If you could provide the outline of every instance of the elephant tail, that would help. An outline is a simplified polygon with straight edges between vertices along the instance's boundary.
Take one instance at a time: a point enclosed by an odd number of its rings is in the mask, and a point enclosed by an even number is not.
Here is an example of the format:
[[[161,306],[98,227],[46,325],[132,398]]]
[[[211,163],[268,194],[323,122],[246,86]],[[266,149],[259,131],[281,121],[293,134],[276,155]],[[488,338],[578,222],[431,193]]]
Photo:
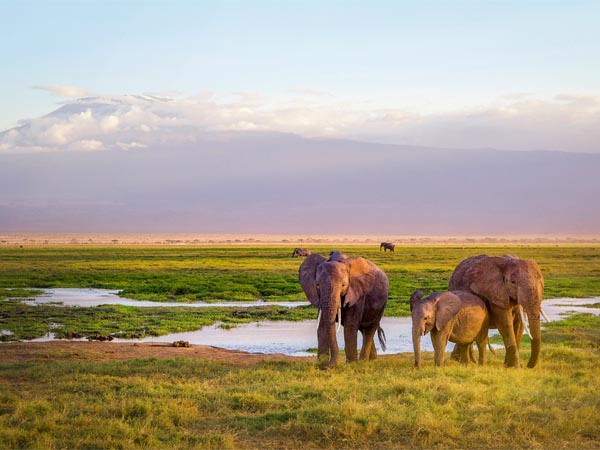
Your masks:
[[[379,326],[377,331],[378,337],[382,349],[385,353],[386,349],[386,338],[384,330]]]
[[[487,345],[489,350],[492,354],[496,355],[496,351],[495,350],[491,344],[489,337],[488,337],[487,341]]]

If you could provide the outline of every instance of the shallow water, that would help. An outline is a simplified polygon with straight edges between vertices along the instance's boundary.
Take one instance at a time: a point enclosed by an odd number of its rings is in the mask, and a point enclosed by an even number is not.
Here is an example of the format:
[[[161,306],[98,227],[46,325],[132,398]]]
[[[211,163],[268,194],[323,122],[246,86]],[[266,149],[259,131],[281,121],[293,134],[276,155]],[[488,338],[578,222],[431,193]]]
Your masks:
[[[119,305],[143,307],[218,307],[226,306],[245,307],[252,307],[268,305],[277,305],[290,307],[294,307],[310,304],[306,301],[274,302],[257,301],[239,302],[218,302],[214,303],[200,302],[185,303],[177,302],[164,302],[144,301],[125,298],[118,295],[121,290],[113,290],[86,288],[54,288],[50,289],[44,289],[42,294],[26,301],[28,304],[61,303],[65,306],[93,307],[103,305]]]
[[[158,337],[149,337],[142,339],[116,339],[112,342],[172,342],[181,340],[198,345],[209,345],[218,347],[255,353],[278,353],[297,356],[309,356],[314,354],[306,351],[317,347],[316,320],[295,322],[283,321],[267,321],[240,325],[231,329],[224,329],[215,324],[192,332],[174,333]],[[117,304],[148,307],[175,306],[205,307],[210,306],[258,306],[268,304],[279,304],[291,307],[309,304],[305,302],[276,302],[196,303],[167,303],[145,302],[122,298],[117,295],[118,291],[94,289],[47,289],[44,294],[28,302],[34,304],[54,302],[61,302],[66,306],[95,306],[103,304]],[[379,354],[393,354],[403,352],[412,352],[412,321],[410,317],[382,319],[382,327],[385,331],[387,342],[387,352],[382,352],[378,340],[375,340]],[[600,298],[561,298],[543,301],[543,308],[550,321],[560,320],[570,314],[583,312],[600,315],[600,308],[589,308],[584,305],[600,302]],[[421,349],[425,351],[433,351],[430,336],[422,337]],[[338,337],[339,346],[343,349],[343,330],[339,330]],[[53,334],[35,340],[36,342],[54,340]],[[359,332],[359,349],[362,340]],[[491,329],[491,334],[498,332]]]

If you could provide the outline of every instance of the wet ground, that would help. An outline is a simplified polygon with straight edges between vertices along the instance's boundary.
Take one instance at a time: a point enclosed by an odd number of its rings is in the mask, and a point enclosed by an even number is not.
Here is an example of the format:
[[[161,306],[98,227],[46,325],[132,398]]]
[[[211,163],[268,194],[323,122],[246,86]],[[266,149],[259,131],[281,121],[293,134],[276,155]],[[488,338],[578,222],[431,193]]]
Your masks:
[[[245,324],[229,329],[223,329],[218,324],[190,332],[170,334],[158,337],[149,337],[142,339],[116,339],[112,342],[133,342],[151,344],[169,343],[182,340],[194,345],[205,345],[246,352],[272,354],[279,353],[295,356],[308,356],[313,355],[307,350],[316,348],[316,320],[298,322],[280,321],[268,321]],[[33,304],[59,302],[66,306],[81,306],[90,307],[105,304],[118,304],[145,307],[173,307],[190,306],[195,307],[218,306],[258,306],[268,304],[278,304],[290,307],[308,304],[304,301],[296,302],[188,303],[162,303],[138,301],[119,297],[117,291],[94,289],[46,289],[43,294],[26,302]],[[413,351],[411,333],[412,322],[410,317],[404,318],[384,318],[381,323],[387,338],[387,351],[383,353],[377,339],[376,345],[380,354],[392,354]],[[560,320],[566,315],[582,312],[599,315],[600,308],[592,308],[584,306],[600,302],[600,298],[561,298],[543,301],[543,308],[548,318],[552,321]],[[425,351],[433,351],[429,334],[422,339],[421,348]],[[55,340],[50,333],[48,336],[35,340],[35,342],[43,342]],[[343,346],[343,330],[339,330],[338,337],[339,343]]]

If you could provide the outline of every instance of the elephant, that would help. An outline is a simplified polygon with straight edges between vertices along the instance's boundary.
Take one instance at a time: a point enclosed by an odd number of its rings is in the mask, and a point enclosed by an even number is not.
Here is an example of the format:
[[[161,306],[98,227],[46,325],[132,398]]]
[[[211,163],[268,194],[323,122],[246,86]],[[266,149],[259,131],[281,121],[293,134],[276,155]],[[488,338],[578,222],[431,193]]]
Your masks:
[[[303,248],[294,248],[292,255],[292,257],[306,257],[310,255],[311,255],[311,251],[309,249]]]
[[[380,252],[383,247],[385,253],[388,250],[390,250],[390,252],[394,252],[395,250],[395,244],[394,244],[390,242],[381,242],[380,247]]]
[[[348,256],[344,253],[338,250],[331,250],[329,254],[329,260],[332,261],[337,261],[341,262],[347,260]]]
[[[381,327],[380,322],[388,300],[389,284],[387,274],[370,261],[361,257],[349,258],[337,251],[332,253],[332,258],[326,259],[318,254],[312,254],[304,260],[299,269],[299,282],[310,303],[319,308],[319,318],[317,327],[318,351],[318,359],[323,362],[322,369],[331,369],[338,363],[339,351],[336,335],[336,321],[340,321],[344,328],[344,338],[347,363],[357,361],[357,335],[360,330],[364,339],[360,355],[360,360],[373,360],[378,356],[374,343],[374,336],[377,331],[381,348],[385,351],[385,333]]]
[[[446,346],[448,341],[454,342],[460,354],[460,361],[465,364],[469,364],[470,356],[469,352],[472,342],[476,340],[479,351],[478,363],[481,365],[485,363],[485,353],[488,337],[489,315],[484,302],[472,293],[462,291],[436,292],[423,299],[423,293],[417,289],[410,298],[410,306],[412,318],[412,336],[415,360],[415,367],[421,368],[421,356],[420,345],[421,337],[430,332],[434,350],[434,359],[436,367],[443,366]]]
[[[526,324],[521,307],[527,315],[531,340],[531,355],[526,367],[533,368],[538,363],[541,347],[541,324],[540,320],[541,304],[544,288],[544,279],[538,264],[533,260],[522,259],[511,255],[496,256],[478,255],[464,260],[455,269],[450,279],[449,290],[463,290],[473,293],[485,301],[490,315],[490,328],[497,328],[503,339],[506,351],[504,363],[507,367],[520,367],[519,350],[523,329]]]

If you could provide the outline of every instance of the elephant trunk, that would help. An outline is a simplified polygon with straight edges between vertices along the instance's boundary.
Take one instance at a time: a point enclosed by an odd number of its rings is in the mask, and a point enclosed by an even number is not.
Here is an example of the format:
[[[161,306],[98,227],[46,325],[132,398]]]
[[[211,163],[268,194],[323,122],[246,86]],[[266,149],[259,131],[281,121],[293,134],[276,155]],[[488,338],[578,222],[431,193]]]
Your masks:
[[[421,337],[421,329],[417,326],[413,326],[412,335],[414,353],[415,361],[415,368],[421,368],[421,351],[420,347]]]
[[[322,369],[328,369],[332,368],[336,365],[339,355],[339,349],[337,341],[335,317],[337,312],[337,308],[333,308],[326,306],[321,309],[321,319],[319,325],[321,331],[320,335],[325,339],[329,350],[329,360]]]
[[[536,366],[540,354],[541,346],[541,324],[539,311],[527,311],[529,321],[529,325],[531,337],[531,355],[527,365],[528,368],[532,368]]]

